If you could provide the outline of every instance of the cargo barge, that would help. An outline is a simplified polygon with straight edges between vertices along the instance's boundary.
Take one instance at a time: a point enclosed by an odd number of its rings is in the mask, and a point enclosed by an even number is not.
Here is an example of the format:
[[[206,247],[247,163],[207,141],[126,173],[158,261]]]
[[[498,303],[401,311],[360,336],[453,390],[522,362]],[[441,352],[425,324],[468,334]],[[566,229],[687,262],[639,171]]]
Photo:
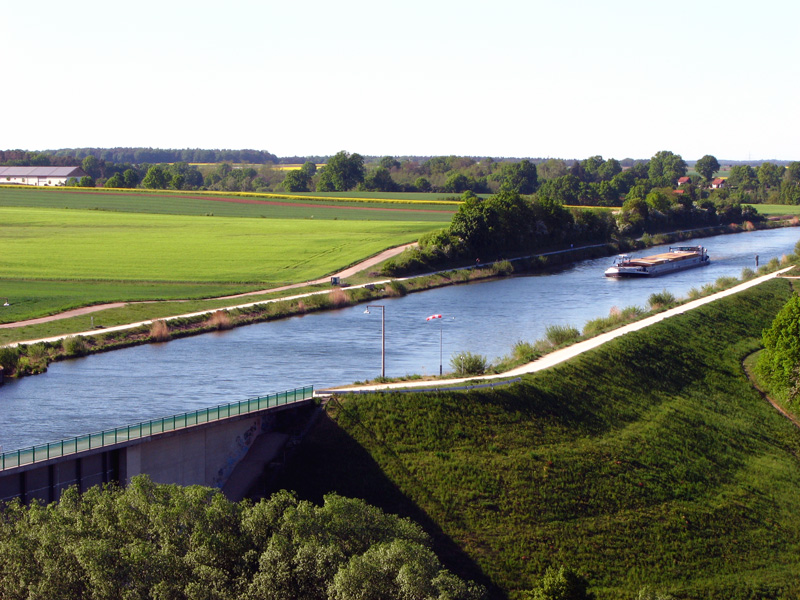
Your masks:
[[[710,264],[710,259],[707,253],[707,249],[701,246],[681,246],[677,247],[670,247],[668,252],[644,257],[632,257],[628,255],[619,255],[613,265],[604,272],[606,277],[651,277]]]

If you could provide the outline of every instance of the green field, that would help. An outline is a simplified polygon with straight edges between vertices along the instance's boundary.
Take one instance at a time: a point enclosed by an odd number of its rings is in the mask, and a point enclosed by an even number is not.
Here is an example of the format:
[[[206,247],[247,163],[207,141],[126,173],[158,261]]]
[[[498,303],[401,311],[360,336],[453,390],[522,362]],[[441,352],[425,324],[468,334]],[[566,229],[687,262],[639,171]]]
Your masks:
[[[796,205],[765,204],[764,204],[755,204],[749,205],[756,209],[759,213],[768,217],[773,216],[800,215],[800,206]]]
[[[599,600],[634,600],[643,586],[682,599],[752,600],[797,598],[800,593],[800,433],[759,395],[742,372],[741,360],[758,347],[761,333],[788,298],[792,288],[787,280],[776,280],[619,338],[564,364],[524,378],[521,383],[492,390],[352,396],[327,403],[329,419],[321,420],[275,485],[315,499],[332,490],[417,519],[437,540],[437,550],[460,575],[490,581],[497,597],[527,598],[523,592],[536,586],[548,566],[568,565],[586,576]]]
[[[91,210],[161,214],[282,219],[409,220],[439,222],[444,226],[449,223],[457,206],[406,202],[394,195],[387,195],[387,199],[396,199],[402,202],[324,201],[308,199],[303,197],[280,198],[254,194],[227,194],[204,192],[173,192],[145,190],[84,190],[72,189],[12,188],[0,186],[0,207],[30,207]]]
[[[370,210],[361,203],[358,208],[252,204],[200,199],[191,196],[167,194],[113,195],[52,190],[0,189],[0,299],[8,298],[11,306],[0,309],[0,322],[10,322],[51,314],[80,306],[116,301],[204,298],[307,281],[328,275],[383,250],[418,239],[421,234],[444,227],[452,217],[448,212],[416,210]]]

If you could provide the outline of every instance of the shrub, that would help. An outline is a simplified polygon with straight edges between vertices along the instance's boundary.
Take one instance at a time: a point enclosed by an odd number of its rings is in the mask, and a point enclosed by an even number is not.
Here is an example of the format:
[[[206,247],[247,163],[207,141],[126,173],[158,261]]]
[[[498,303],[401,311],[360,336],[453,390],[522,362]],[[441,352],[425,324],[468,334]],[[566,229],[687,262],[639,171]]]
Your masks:
[[[747,281],[755,278],[756,274],[751,268],[745,266],[742,270],[740,277],[741,281]]]
[[[590,337],[597,335],[608,327],[610,327],[612,323],[611,317],[597,317],[599,318],[592,319],[586,322],[581,333],[585,336]]]
[[[20,353],[18,348],[4,347],[0,347],[0,367],[2,367],[7,375],[15,370],[19,361]]]
[[[618,326],[638,318],[643,312],[638,306],[630,306],[621,310],[615,306],[610,309],[608,317],[601,317],[587,321],[583,329],[583,335],[588,336],[593,336],[607,329]]]
[[[402,296],[406,295],[407,291],[406,287],[403,283],[399,281],[394,280],[389,283],[387,289],[386,287],[387,296]]]
[[[766,265],[769,272],[771,272],[779,269],[780,267],[780,263],[778,258],[777,257],[773,257]]]
[[[226,330],[233,327],[233,323],[230,314],[225,310],[216,310],[209,318],[206,322],[206,325],[211,328],[218,330]]]
[[[514,268],[511,262],[507,260],[503,260],[493,264],[492,267],[494,271],[497,275],[506,275],[510,274],[514,272]]]
[[[550,325],[546,327],[545,336],[548,342],[553,346],[559,346],[572,341],[580,337],[580,331],[575,327],[568,325]]]
[[[675,301],[675,296],[670,292],[665,289],[661,292],[657,292],[650,295],[648,299],[648,305],[654,310],[673,304]]]
[[[33,344],[26,347],[26,353],[29,358],[34,361],[39,361],[46,360],[49,356],[49,351],[46,345],[40,342],[40,343]]]
[[[87,348],[85,340],[82,336],[69,336],[63,340],[62,344],[63,352],[66,357],[82,356],[86,354]]]
[[[487,360],[484,356],[472,353],[467,351],[463,351],[456,354],[451,357],[450,363],[456,375],[460,376],[473,375],[479,375],[484,373],[488,366]]]
[[[512,350],[513,359],[518,362],[526,363],[531,362],[537,358],[540,354],[536,349],[533,344],[519,340],[515,344]]]
[[[734,277],[724,276],[717,279],[715,283],[715,287],[719,290],[723,290],[734,286],[740,282]]]
[[[171,339],[171,335],[169,331],[169,328],[166,322],[162,320],[156,320],[151,323],[149,333],[151,339],[156,342],[164,342]]]
[[[559,568],[549,567],[543,577],[540,586],[527,594],[528,600],[591,600],[595,598],[594,594],[587,591],[588,583],[584,578],[574,571],[563,566]]]
[[[347,292],[340,288],[333,288],[329,293],[329,298],[330,302],[333,307],[341,307],[349,305],[349,298]]]
[[[636,600],[674,600],[674,596],[668,594],[660,590],[654,590],[646,586],[639,590]]]
[[[701,286],[700,294],[704,296],[709,295],[715,292],[716,290],[714,284],[710,283],[707,283]]]

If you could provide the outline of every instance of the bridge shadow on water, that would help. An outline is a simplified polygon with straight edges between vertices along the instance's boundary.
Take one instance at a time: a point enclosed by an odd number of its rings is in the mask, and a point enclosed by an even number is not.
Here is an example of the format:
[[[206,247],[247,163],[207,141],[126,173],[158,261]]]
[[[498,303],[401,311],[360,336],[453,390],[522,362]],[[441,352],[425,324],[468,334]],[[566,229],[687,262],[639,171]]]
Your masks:
[[[345,497],[358,498],[389,513],[409,518],[420,525],[432,539],[434,551],[446,568],[461,578],[474,581],[486,587],[492,600],[501,600],[507,598],[506,594],[489,580],[478,564],[461,549],[456,542],[449,537],[430,516],[389,479],[379,465],[365,449],[324,412],[317,422],[277,476],[271,479],[264,491],[269,495],[282,489],[294,490],[300,499],[321,504],[325,494],[333,492]]]

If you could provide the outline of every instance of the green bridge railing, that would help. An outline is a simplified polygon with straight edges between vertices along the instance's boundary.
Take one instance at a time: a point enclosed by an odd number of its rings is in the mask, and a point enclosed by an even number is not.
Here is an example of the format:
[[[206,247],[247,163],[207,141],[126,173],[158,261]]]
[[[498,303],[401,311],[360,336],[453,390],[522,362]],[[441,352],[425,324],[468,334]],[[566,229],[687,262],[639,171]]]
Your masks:
[[[4,453],[0,454],[0,470],[8,469],[101,447],[202,424],[313,398],[313,385],[292,390],[181,414],[143,422],[132,425],[99,432]]]

